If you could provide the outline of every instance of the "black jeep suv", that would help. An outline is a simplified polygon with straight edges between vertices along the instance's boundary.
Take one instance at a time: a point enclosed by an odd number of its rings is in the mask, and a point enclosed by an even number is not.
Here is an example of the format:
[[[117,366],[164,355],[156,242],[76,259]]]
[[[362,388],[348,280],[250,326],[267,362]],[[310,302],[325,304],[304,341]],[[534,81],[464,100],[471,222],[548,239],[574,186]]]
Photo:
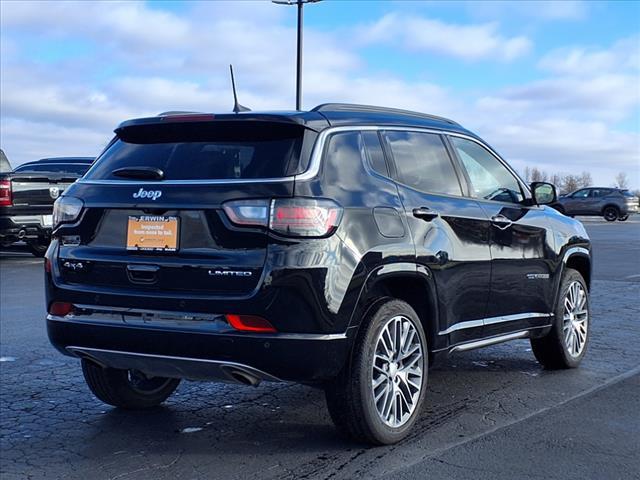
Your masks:
[[[49,338],[62,353],[80,358],[85,380],[98,399],[121,408],[146,408],[160,404],[176,389],[180,379],[213,380],[256,385],[262,380],[299,382],[324,387],[331,416],[339,429],[357,439],[380,444],[400,441],[416,421],[425,397],[429,364],[437,357],[515,339],[530,338],[535,356],[546,368],[577,367],[585,353],[589,336],[590,243],[582,224],[543,205],[556,201],[554,186],[540,182],[527,187],[487,143],[451,120],[412,112],[354,105],[326,104],[307,112],[216,114],[173,114],[124,122],[115,130],[117,134],[84,177],[68,188],[55,205],[54,236],[45,261]]]

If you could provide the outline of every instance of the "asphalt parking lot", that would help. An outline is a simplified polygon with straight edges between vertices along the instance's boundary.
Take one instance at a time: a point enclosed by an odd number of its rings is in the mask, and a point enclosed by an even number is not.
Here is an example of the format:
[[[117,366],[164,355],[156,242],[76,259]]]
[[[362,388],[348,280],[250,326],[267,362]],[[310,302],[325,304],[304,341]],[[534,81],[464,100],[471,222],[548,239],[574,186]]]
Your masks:
[[[397,446],[373,448],[347,442],[337,435],[325,409],[323,393],[312,388],[286,384],[263,384],[257,387],[184,382],[163,407],[139,414],[112,409],[93,398],[83,381],[78,361],[61,355],[49,345],[45,332],[41,260],[19,252],[2,252],[0,262],[0,471],[1,479],[180,479],[209,478],[235,479],[447,478],[463,479],[516,478],[611,479],[638,478],[640,467],[640,247],[640,219],[633,218],[623,224],[585,218],[585,224],[594,243],[595,264],[592,303],[594,317],[591,344],[581,368],[569,371],[545,371],[537,364],[526,340],[455,355],[430,370],[427,405],[412,435]]]

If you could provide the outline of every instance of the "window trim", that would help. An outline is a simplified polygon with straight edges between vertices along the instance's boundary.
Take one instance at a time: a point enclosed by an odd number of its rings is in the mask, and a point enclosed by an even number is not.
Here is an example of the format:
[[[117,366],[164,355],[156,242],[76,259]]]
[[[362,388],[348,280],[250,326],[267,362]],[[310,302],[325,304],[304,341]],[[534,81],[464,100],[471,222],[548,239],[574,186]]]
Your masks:
[[[442,132],[437,133],[433,132],[419,131],[415,131],[410,129],[396,128],[383,128],[379,129],[379,136],[386,146],[385,152],[389,155],[389,160],[393,165],[393,179],[397,184],[415,191],[431,195],[439,195],[458,198],[465,197],[465,186],[462,180],[455,161],[451,156]],[[385,135],[386,131],[394,131],[429,134],[436,135],[441,142],[447,157],[456,176],[460,192],[459,194],[454,193],[438,192],[428,190],[424,190],[408,184],[404,182],[399,171],[388,137]]]
[[[517,174],[494,150],[481,140],[471,135],[444,129],[407,126],[406,127],[387,125],[369,125],[354,125],[329,127],[318,133],[311,151],[311,157],[308,163],[306,172],[279,178],[249,179],[203,180],[198,179],[186,180],[144,181],[145,185],[183,185],[187,184],[208,185],[268,183],[279,183],[312,180],[319,176],[327,137],[333,133],[340,132],[373,130],[371,131],[395,130],[433,133],[443,136],[454,136],[470,140],[484,147],[506,167],[516,178],[525,192],[525,199],[532,199],[529,187]],[[131,180],[92,180],[81,178],[75,183],[97,185],[132,185]],[[97,158],[115,142],[117,136],[112,138]],[[390,165],[390,174],[394,176],[395,165]],[[463,196],[467,198],[474,198],[469,193],[465,195],[463,190]],[[94,162],[89,170],[95,167]],[[387,147],[383,144],[383,150]],[[385,155],[389,154],[385,149]]]

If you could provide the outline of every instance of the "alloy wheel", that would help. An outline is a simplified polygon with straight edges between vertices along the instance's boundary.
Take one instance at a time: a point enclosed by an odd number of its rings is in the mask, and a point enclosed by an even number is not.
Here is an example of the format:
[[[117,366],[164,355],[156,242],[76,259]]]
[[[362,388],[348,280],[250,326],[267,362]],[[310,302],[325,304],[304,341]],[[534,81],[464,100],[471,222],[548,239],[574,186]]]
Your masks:
[[[418,403],[423,386],[423,349],[419,333],[410,319],[404,316],[395,316],[389,320],[381,330],[376,343],[371,376],[371,389],[376,409],[381,420],[387,425],[394,428],[401,427],[410,419]]]
[[[588,328],[588,320],[587,295],[582,284],[577,281],[573,281],[569,286],[564,299],[563,322],[563,336],[565,345],[569,354],[573,357],[578,357],[583,351],[587,342]]]

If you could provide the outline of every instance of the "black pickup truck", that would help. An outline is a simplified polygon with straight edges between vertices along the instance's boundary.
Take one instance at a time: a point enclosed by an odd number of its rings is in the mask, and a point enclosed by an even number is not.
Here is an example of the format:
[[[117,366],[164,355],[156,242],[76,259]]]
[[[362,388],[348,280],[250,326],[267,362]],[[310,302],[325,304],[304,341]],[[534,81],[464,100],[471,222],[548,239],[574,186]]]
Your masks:
[[[43,256],[49,244],[52,226],[52,211],[54,202],[68,186],[80,178],[89,167],[94,159],[87,157],[49,158],[21,165],[13,171],[3,151],[0,155],[0,246],[6,247],[18,241],[24,241],[35,256]]]

